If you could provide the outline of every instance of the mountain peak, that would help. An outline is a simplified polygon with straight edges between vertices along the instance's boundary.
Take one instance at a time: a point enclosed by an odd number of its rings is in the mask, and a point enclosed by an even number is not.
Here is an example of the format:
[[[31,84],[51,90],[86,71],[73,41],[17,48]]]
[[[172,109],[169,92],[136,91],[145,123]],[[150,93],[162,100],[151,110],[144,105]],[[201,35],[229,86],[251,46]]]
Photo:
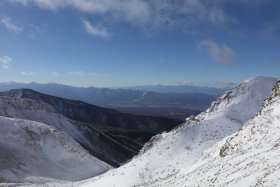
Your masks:
[[[255,77],[251,77],[243,81],[243,83],[252,82],[265,80],[270,79],[277,79],[275,77],[271,77],[261,76],[253,76]]]
[[[273,86],[277,80],[276,78],[259,76],[257,77],[250,78],[240,83],[237,87],[230,89],[232,90],[227,91],[220,97],[212,103],[210,107],[204,112],[195,117],[187,118],[186,121],[200,121],[209,118],[213,118],[214,116],[225,115],[229,118],[244,122],[250,118],[247,117],[254,115],[253,113],[258,109],[261,110],[261,104],[265,98],[269,95]],[[247,112],[244,111],[246,108]]]
[[[242,125],[242,129],[224,139],[205,151],[202,157],[196,162],[191,171],[183,173],[175,176],[176,180],[165,181],[164,185],[169,186],[182,186],[182,184],[186,186],[210,186],[210,184],[213,186],[279,186],[279,176],[280,166],[279,159],[280,152],[279,145],[280,121],[280,81],[278,80],[274,86],[271,95],[265,101],[261,112],[253,118]]]
[[[22,88],[20,89],[13,89],[5,92],[1,92],[0,95],[2,96],[18,98],[23,98],[27,97],[31,99],[38,99],[38,96],[39,98],[41,93],[35,91],[31,89],[26,88]]]

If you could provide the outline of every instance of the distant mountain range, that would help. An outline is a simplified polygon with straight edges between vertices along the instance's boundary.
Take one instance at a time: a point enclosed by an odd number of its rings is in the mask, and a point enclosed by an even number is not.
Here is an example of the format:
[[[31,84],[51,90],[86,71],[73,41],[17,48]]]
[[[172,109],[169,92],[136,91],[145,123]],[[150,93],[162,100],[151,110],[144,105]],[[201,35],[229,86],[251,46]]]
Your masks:
[[[213,86],[199,86],[182,84],[172,85],[154,85],[140,86],[136,86],[126,87],[126,89],[136,90],[140,90],[156,92],[163,93],[200,93],[214,95],[219,95],[226,91],[227,90],[235,86],[235,84],[234,83],[230,83],[228,84],[219,85]]]
[[[211,102],[217,98],[217,93],[221,93],[224,89],[215,88],[193,87],[187,92],[180,91],[180,93],[175,93],[173,87],[165,88],[170,90],[170,92],[162,93],[142,90],[122,89],[98,88],[91,87],[87,88],[69,86],[53,83],[45,84],[31,83],[27,84],[10,82],[11,83],[0,83],[0,91],[6,91],[12,89],[28,88],[40,92],[51,95],[70,99],[83,101],[92,104],[118,110],[122,112],[131,113],[141,115],[162,116],[179,120],[183,120],[190,115],[195,115],[210,106]],[[212,94],[205,94],[208,92]],[[194,91],[196,92],[189,92]]]

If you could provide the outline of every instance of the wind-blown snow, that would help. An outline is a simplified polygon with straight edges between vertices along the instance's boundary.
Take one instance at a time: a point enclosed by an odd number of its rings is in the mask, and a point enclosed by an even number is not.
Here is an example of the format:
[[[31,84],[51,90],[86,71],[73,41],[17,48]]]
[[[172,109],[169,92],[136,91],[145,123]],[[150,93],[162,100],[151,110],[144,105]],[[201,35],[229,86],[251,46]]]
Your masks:
[[[0,182],[12,183],[16,182],[25,183],[42,183],[56,180],[75,181],[84,179],[95,176],[108,170],[110,167],[105,163],[92,156],[73,139],[65,133],[42,123],[14,118],[8,118],[0,116],[0,178]]]
[[[227,92],[213,103],[211,107],[206,112],[202,113],[196,117],[192,117],[187,119],[186,123],[179,128],[168,133],[164,133],[155,137],[145,145],[140,155],[136,157],[130,162],[119,168],[111,170],[104,174],[77,184],[81,186],[104,186],[108,187],[113,186],[119,187],[136,186],[145,186],[161,184],[168,186],[176,185],[175,177],[183,172],[187,173],[193,170],[194,166],[198,159],[202,156],[203,152],[211,147],[216,143],[222,140],[227,136],[237,132],[246,121],[254,117],[255,114],[261,110],[263,100],[268,97],[276,80],[275,78],[256,77],[245,81],[235,88]],[[164,183],[158,183],[158,181],[170,181],[174,181],[172,184]],[[200,184],[211,184],[206,182]],[[182,186],[183,182],[177,185]]]

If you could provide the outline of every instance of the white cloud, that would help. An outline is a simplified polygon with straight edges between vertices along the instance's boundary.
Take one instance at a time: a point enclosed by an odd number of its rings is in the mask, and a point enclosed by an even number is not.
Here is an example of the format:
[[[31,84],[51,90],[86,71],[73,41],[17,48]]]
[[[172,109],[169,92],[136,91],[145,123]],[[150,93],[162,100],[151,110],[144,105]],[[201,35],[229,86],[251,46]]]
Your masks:
[[[154,34],[148,31],[156,31],[181,29],[183,32],[192,34],[195,32],[187,32],[194,30],[198,33],[204,33],[203,30],[213,28],[215,27],[208,27],[212,25],[218,26],[222,26],[233,21],[238,23],[238,16],[234,17],[234,12],[228,11],[230,6],[239,6],[243,9],[244,8],[255,9],[273,1],[271,0],[225,0],[227,1],[219,0],[2,0],[2,1],[11,3],[20,4],[24,6],[34,6],[53,11],[59,11],[68,8],[75,9],[80,12],[89,14],[94,16],[98,16],[98,20],[107,22],[125,22],[141,28],[149,34]],[[88,33],[101,37],[106,38],[111,35],[106,29],[97,23],[93,25],[85,19],[83,23]]]
[[[26,76],[31,76],[35,74],[35,72],[31,71],[24,71],[20,73],[21,75]]]
[[[234,50],[233,50],[228,46],[224,43],[219,44],[211,40],[204,40],[199,42],[198,43],[197,45],[199,49],[201,49],[206,50],[208,54],[212,59],[221,64],[230,64],[234,62],[237,58],[237,55]]]
[[[24,6],[33,5],[37,6],[41,8],[53,10],[55,11],[62,8],[71,7],[79,10],[80,11],[90,13],[95,15],[99,15],[107,13],[114,17],[114,18],[133,22],[135,21],[140,22],[144,22],[148,20],[150,12],[149,7],[146,1],[140,0],[6,0],[7,2],[18,3],[24,5]]]
[[[173,0],[66,0],[5,0],[6,2],[19,3],[25,6],[33,5],[38,7],[55,11],[68,7],[76,9],[82,12],[109,18],[110,20],[114,20],[131,23],[131,24],[140,26],[147,30],[155,28],[169,29],[179,25],[189,26],[190,25],[197,25],[197,23],[224,23],[228,22],[230,17],[225,11],[223,5],[220,0],[206,1],[208,0],[177,0],[175,4]],[[103,29],[98,28],[97,31],[93,30],[93,33],[99,33],[99,29],[103,33]]]
[[[3,17],[1,20],[1,22],[7,29],[16,33],[18,33],[22,31],[22,28],[14,23],[13,22],[11,18],[9,17]]]
[[[99,25],[95,26],[94,26],[87,20],[82,20],[83,24],[85,28],[86,32],[94,36],[99,37],[106,39],[108,39],[110,36],[109,32],[103,27]]]
[[[77,76],[81,76],[85,75],[85,72],[82,70],[77,70],[79,71],[74,71],[68,72],[66,73],[70,76],[74,76],[72,75]]]
[[[12,58],[8,56],[4,56],[0,58],[0,65],[3,67],[1,68],[8,69],[10,65],[12,62]]]

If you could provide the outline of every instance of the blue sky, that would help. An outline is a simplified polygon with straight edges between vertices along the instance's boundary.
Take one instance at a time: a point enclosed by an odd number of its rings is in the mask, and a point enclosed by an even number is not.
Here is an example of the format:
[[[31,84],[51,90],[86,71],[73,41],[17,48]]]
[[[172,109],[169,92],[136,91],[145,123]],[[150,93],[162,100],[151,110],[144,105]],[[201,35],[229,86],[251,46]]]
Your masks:
[[[238,82],[249,77],[259,75],[279,77],[280,73],[280,2],[275,0],[154,0],[12,0],[0,0],[0,82],[12,81],[23,82],[55,82],[78,86],[87,86],[110,87],[141,85],[186,83],[201,84],[213,84],[217,81],[221,82]]]

